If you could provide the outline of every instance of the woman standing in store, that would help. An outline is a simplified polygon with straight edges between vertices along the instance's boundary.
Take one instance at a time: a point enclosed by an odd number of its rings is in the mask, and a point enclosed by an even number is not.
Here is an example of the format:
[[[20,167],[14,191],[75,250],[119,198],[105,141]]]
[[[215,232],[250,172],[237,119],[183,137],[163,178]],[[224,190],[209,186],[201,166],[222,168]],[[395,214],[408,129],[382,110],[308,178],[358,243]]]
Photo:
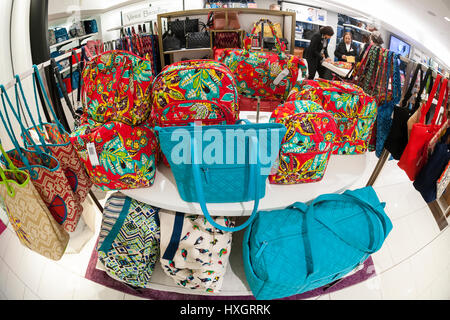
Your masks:
[[[340,42],[335,51],[335,55],[339,61],[350,62],[347,58],[350,57],[355,57],[355,60],[352,62],[356,62],[357,52],[357,48],[355,44],[353,44],[352,32],[345,32],[343,37],[343,41]]]
[[[331,78],[330,73],[322,64],[323,61],[331,62],[328,52],[328,47],[329,39],[334,35],[334,31],[331,26],[327,26],[321,28],[319,32],[314,35],[311,40],[310,44],[305,53],[305,57],[308,63],[309,75],[308,79],[313,80],[317,72],[319,73],[319,77],[325,79]]]

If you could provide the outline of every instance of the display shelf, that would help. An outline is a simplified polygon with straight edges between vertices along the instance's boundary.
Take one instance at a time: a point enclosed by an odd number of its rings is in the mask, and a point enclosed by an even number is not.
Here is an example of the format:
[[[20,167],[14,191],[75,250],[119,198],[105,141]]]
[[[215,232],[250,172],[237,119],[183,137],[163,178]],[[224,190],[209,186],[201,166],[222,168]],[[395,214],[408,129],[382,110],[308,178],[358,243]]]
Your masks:
[[[344,27],[348,27],[364,32],[370,34],[372,34],[372,32],[368,30],[362,28],[349,24],[343,24]]]
[[[98,35],[98,31],[97,33],[88,34],[80,37],[71,38],[71,39],[58,43],[55,44],[50,46],[49,48],[51,49],[55,48],[59,50],[59,48],[60,48],[65,45],[73,42],[78,40],[81,41],[88,38],[93,36]]]
[[[184,48],[176,50],[171,50],[162,52],[165,54],[177,53],[184,52],[188,52],[205,51],[212,51],[213,49],[209,47],[207,48],[190,48],[192,49]]]
[[[308,39],[299,38],[295,38],[296,41],[308,42],[308,43],[312,41]]]

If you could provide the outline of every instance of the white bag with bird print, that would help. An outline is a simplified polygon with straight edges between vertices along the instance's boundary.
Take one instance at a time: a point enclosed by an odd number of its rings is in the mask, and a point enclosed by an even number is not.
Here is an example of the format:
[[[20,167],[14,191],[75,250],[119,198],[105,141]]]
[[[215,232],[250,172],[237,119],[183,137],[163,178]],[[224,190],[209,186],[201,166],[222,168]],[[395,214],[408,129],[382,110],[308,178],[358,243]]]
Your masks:
[[[214,227],[201,215],[193,215],[164,210],[160,210],[159,214],[160,220],[161,242],[160,240],[161,264],[163,269],[166,274],[174,280],[176,284],[192,291],[202,291],[208,293],[216,293],[220,291],[227,266],[231,249],[232,233],[222,231]],[[220,224],[229,227],[234,226],[234,221],[226,217],[214,217],[215,221]]]

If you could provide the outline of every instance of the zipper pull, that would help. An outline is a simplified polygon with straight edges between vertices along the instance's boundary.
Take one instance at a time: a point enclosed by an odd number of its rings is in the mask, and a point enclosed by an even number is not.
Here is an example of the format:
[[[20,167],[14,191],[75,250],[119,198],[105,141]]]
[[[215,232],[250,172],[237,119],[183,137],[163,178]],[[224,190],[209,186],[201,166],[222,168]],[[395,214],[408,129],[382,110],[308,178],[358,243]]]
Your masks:
[[[209,179],[210,181],[209,177],[209,173],[207,168],[201,168],[202,172],[203,171],[205,179],[206,184],[209,184]]]
[[[267,247],[268,243],[267,241],[263,241],[260,248],[257,253],[255,257],[256,259],[260,257],[262,254],[265,248]]]

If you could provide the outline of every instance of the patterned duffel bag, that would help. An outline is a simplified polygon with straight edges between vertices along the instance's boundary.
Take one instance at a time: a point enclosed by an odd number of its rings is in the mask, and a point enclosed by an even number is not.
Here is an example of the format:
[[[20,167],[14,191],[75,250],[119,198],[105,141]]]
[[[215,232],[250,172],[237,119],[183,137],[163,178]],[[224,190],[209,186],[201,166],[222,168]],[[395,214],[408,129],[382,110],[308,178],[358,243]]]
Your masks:
[[[287,101],[307,100],[315,102],[322,106],[325,111],[333,114],[338,128],[338,135],[333,148],[333,154],[347,155],[364,153],[368,150],[368,146],[377,114],[377,107],[376,100],[372,97],[368,95],[358,86],[338,81],[321,80],[304,80],[297,84],[291,92]]]
[[[333,115],[324,111],[320,105],[311,101],[293,101],[281,105],[276,108],[271,117],[270,122],[275,123],[282,123],[288,129],[282,141],[279,156],[279,163],[277,172],[269,176],[270,183],[275,184],[292,184],[314,182],[320,181],[324,176],[331,154],[335,139],[337,135],[337,127]]]

